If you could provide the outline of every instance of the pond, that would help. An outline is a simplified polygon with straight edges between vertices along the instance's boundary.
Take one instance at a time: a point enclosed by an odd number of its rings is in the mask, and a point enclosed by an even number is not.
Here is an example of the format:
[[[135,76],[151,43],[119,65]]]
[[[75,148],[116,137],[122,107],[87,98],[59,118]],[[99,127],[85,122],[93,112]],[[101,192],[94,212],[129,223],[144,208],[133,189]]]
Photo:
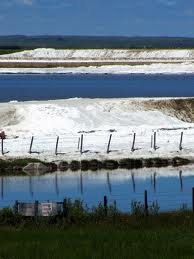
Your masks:
[[[185,204],[190,208],[192,203],[192,187],[194,187],[194,174],[193,165],[174,168],[173,167],[163,168],[150,168],[134,170],[123,170],[121,169],[113,171],[85,172],[58,172],[41,176],[8,176],[0,178],[0,207],[8,207],[13,205],[16,200],[26,202],[38,200],[39,201],[63,201],[64,198],[79,199],[83,201],[89,208],[102,202],[105,194],[108,198],[109,204],[116,201],[118,208],[125,212],[130,211],[132,201],[138,201],[143,202],[144,198],[144,191],[148,190],[148,200],[150,205],[153,201],[157,201],[160,207],[160,211],[169,211],[179,209]]]
[[[0,75],[0,102],[5,102],[15,100],[22,101],[35,100],[39,100],[62,99],[79,97],[86,98],[116,98],[139,97],[189,97],[194,96],[194,75],[145,75],[141,74],[127,75],[76,75],[66,74],[39,75],[41,74],[29,75],[25,74],[19,75],[15,74],[3,75]]]

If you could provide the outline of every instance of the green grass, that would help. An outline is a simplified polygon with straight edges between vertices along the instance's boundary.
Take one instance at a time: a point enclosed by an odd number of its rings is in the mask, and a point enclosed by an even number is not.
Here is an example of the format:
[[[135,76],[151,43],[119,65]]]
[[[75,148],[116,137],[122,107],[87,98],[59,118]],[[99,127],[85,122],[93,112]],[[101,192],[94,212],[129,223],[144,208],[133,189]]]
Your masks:
[[[6,160],[0,159],[0,176],[13,175],[24,175],[23,171],[22,173],[22,168],[26,166],[27,164],[35,162],[39,162],[41,161],[37,159],[25,158],[23,159],[8,159]]]
[[[84,213],[80,206],[74,206],[77,204],[73,204],[71,210],[67,217],[41,218],[34,219],[26,218],[14,214],[9,210],[4,210],[0,212],[0,259],[21,259],[26,258],[30,259],[59,258],[84,259],[97,258],[101,259],[105,258],[109,259],[132,258],[136,259],[147,258],[159,259],[166,258],[194,258],[194,216],[191,212],[182,210],[172,213],[164,213],[152,215],[147,217],[143,214],[116,214],[115,218],[110,212],[108,217],[100,213],[102,208],[98,208],[93,215]]]
[[[4,259],[29,258],[27,259],[46,258],[72,258],[70,259],[79,258],[88,259],[93,258],[106,259],[117,258],[138,258],[194,258],[194,228],[180,226],[178,227],[161,226],[147,227],[145,225],[141,226],[132,227],[126,224],[88,224],[81,226],[71,226],[62,230],[63,229],[43,229],[35,230],[27,229],[23,230],[7,229],[0,229],[0,258]]]

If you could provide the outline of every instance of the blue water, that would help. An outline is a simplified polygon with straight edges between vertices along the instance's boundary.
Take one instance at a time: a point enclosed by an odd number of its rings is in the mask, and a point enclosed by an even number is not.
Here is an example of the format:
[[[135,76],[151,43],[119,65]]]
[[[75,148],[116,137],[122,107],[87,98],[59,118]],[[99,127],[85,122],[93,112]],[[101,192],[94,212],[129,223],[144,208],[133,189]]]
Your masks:
[[[29,100],[63,99],[76,97],[103,98],[146,97],[179,97],[194,96],[194,75],[63,75],[29,75],[23,74],[25,75],[0,75],[0,102],[4,102],[12,100],[24,101]]]
[[[144,191],[148,190],[148,197],[149,205],[151,205],[153,201],[157,201],[160,207],[160,211],[166,211],[179,210],[185,203],[190,209],[192,202],[192,187],[194,187],[194,175],[192,167],[189,169],[183,166],[181,176],[180,174],[180,169],[162,169],[126,170],[119,170],[111,172],[107,172],[103,171],[98,173],[94,172],[63,173],[59,173],[33,177],[26,176],[18,177],[0,177],[0,207],[12,206],[15,200],[19,200],[21,202],[26,202],[38,200],[44,202],[48,200],[51,201],[63,201],[64,198],[79,199],[83,201],[89,208],[103,201],[103,196],[107,194],[109,205],[116,201],[118,208],[123,211],[129,212],[131,208],[131,202],[135,200],[143,203],[144,199]]]

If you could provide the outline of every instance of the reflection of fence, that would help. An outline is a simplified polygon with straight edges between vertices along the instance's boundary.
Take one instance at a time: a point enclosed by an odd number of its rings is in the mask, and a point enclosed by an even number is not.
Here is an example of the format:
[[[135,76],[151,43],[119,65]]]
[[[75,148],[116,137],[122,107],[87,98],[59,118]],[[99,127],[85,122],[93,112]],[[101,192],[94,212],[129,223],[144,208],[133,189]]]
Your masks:
[[[72,206],[72,204],[69,204],[67,199],[63,199],[65,200],[62,202],[40,202],[36,201],[33,203],[27,203],[15,201],[14,210],[14,211],[17,215],[18,213],[23,216],[30,217],[42,216],[44,217],[60,215],[67,215],[68,212],[70,208],[69,206]],[[138,202],[135,204],[139,204],[139,208],[135,208],[137,209],[141,208],[142,211],[142,207],[145,215],[146,216],[148,216],[150,212],[149,199],[148,191],[146,189],[144,192],[144,199],[143,203],[138,203]],[[98,203],[104,208],[104,215],[107,216],[109,204],[108,203],[108,197],[105,195],[102,202]],[[192,211],[194,214],[194,188],[192,188]],[[116,199],[115,201],[114,199],[112,207],[116,208],[117,204]],[[157,208],[157,212],[158,214],[159,207]]]

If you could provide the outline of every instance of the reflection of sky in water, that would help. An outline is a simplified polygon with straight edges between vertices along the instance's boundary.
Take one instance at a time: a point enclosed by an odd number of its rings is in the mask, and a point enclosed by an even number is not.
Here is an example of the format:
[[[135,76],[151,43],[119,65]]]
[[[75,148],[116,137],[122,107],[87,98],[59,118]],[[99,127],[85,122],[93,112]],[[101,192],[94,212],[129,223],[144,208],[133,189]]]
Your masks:
[[[90,207],[97,204],[103,200],[103,196],[107,194],[109,202],[117,201],[117,206],[121,209],[126,211],[130,209],[131,200],[143,201],[144,190],[148,190],[148,199],[150,203],[153,201],[157,200],[162,211],[167,210],[179,209],[184,202],[191,208],[191,198],[192,187],[194,187],[194,173],[193,166],[187,166],[187,167],[159,169],[120,170],[109,172],[102,171],[98,173],[90,172],[74,173],[70,172],[66,173],[59,173],[42,176],[32,177],[27,176],[21,177],[6,177],[0,178],[0,190],[1,198],[0,207],[8,206],[13,204],[15,200],[24,201],[30,201],[34,200],[45,201],[61,201],[65,198],[80,199],[84,201]]]

